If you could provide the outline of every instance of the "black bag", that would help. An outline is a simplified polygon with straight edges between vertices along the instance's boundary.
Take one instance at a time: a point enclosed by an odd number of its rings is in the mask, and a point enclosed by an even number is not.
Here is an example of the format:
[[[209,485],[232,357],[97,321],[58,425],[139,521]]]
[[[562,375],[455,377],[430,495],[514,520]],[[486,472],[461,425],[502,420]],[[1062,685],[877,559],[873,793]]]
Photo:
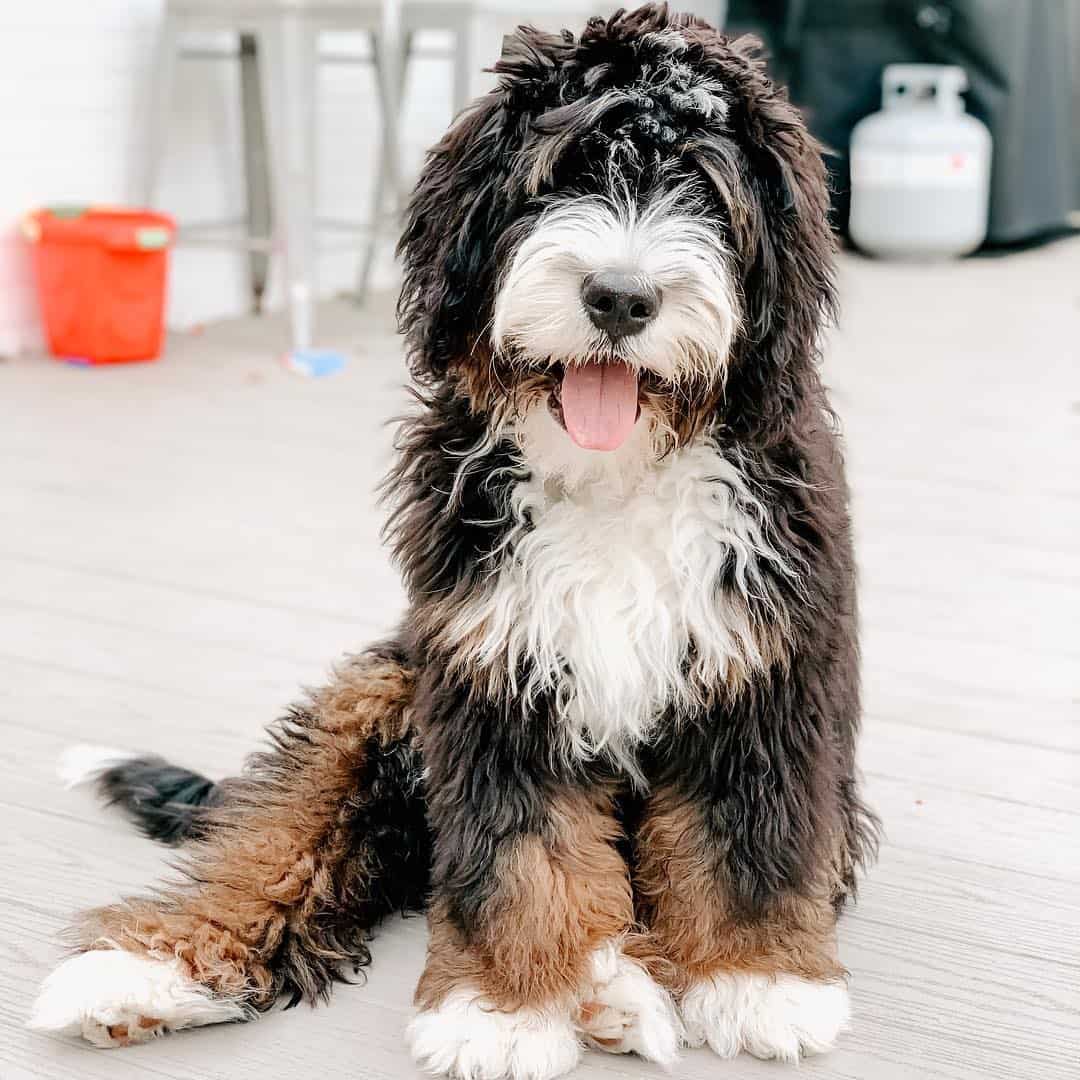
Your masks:
[[[752,30],[764,37],[778,79],[787,82],[814,133],[838,155],[828,161],[834,187],[834,222],[846,232],[850,194],[849,150],[851,133],[857,121],[881,107],[881,73],[886,64],[897,62],[955,64],[966,69],[970,84],[968,110],[988,125],[994,139],[989,236],[990,243],[1013,243],[1063,229],[1079,200],[1080,116],[1074,117],[1070,34],[1075,35],[1075,0],[732,0],[728,24],[731,31]]]

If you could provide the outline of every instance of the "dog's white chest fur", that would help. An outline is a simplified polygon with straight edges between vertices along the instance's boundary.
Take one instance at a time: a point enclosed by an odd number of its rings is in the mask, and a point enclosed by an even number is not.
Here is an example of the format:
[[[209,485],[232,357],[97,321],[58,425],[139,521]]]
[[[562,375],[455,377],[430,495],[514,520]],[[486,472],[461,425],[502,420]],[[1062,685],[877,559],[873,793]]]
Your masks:
[[[668,707],[684,710],[703,704],[725,683],[731,665],[760,666],[760,634],[747,597],[763,595],[762,572],[765,562],[783,563],[768,541],[765,512],[736,466],[704,440],[644,469],[628,487],[601,476],[570,491],[534,476],[517,484],[511,499],[520,523],[506,545],[493,588],[455,619],[455,635],[469,649],[471,662],[524,694],[527,707],[552,693],[571,749],[587,756],[603,749],[620,759],[649,735],[650,726]],[[525,671],[525,685],[517,685],[515,673]]]

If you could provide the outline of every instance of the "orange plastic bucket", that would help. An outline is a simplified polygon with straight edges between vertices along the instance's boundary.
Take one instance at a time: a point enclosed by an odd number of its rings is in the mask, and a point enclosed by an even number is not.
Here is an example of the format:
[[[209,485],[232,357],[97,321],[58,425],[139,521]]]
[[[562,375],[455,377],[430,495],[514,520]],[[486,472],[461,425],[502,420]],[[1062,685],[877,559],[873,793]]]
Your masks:
[[[104,207],[50,207],[30,214],[23,220],[23,232],[33,246],[33,258],[39,299],[50,352],[61,359],[99,364],[157,359],[163,346],[168,253],[175,236],[175,223],[168,216],[147,211]]]

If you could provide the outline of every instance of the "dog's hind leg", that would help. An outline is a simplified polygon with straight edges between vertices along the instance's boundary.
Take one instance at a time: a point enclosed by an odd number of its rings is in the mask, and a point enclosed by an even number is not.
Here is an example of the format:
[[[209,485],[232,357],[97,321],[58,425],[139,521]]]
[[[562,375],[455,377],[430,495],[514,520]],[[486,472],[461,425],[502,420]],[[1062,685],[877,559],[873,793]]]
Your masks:
[[[423,906],[429,861],[418,753],[408,719],[414,677],[397,650],[383,647],[350,660],[328,687],[311,695],[272,731],[274,749],[253,757],[243,777],[229,783],[227,800],[202,820],[204,836],[184,849],[183,877],[148,894],[90,913],[77,928],[79,951],[48,977],[31,1019],[32,1027],[81,1034],[98,1045],[113,1046],[142,1041],[168,1030],[252,1017],[284,993],[313,1002],[326,996],[341,967],[368,963],[367,935],[374,924],[390,911]]]

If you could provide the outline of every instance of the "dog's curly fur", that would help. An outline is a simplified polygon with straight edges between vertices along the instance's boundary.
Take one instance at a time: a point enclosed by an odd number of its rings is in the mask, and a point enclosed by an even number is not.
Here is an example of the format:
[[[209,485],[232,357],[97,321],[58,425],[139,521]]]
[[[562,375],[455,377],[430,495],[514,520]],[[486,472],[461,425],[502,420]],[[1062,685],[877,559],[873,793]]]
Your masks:
[[[408,585],[409,608],[396,640],[347,661],[330,685],[290,712],[244,775],[217,788],[153,759],[122,762],[100,773],[101,788],[161,840],[186,840],[183,878],[154,893],[92,913],[78,931],[81,950],[124,950],[179,964],[183,977],[252,1015],[280,998],[319,1000],[335,980],[369,961],[367,933],[389,911],[428,908],[432,939],[411,1040],[422,1063],[458,1075],[551,1076],[573,1064],[576,1039],[668,1060],[681,1034],[719,1049],[791,1058],[829,1044],[845,1015],[840,1004],[826,1022],[779,1015],[767,995],[795,979],[784,1008],[820,987],[838,1001],[834,921],[875,845],[876,823],[858,798],[853,762],[859,709],[854,562],[839,440],[817,371],[819,333],[834,309],[832,241],[821,152],[747,40],[729,40],[699,20],[652,5],[590,22],[580,37],[522,29],[506,41],[497,88],[463,113],[430,155],[409,207],[401,246],[406,278],[399,303],[418,407],[401,426],[386,535]],[[567,370],[589,363],[626,364],[639,379],[641,417],[626,447],[607,455],[575,450],[566,432],[561,393]],[[661,317],[637,339],[605,338],[564,297],[615,247],[664,290]],[[97,1038],[127,1043],[141,1027],[89,1004]],[[739,1020],[709,1005],[730,989],[757,1010]],[[642,997],[616,1005],[614,987],[639,986]]]

